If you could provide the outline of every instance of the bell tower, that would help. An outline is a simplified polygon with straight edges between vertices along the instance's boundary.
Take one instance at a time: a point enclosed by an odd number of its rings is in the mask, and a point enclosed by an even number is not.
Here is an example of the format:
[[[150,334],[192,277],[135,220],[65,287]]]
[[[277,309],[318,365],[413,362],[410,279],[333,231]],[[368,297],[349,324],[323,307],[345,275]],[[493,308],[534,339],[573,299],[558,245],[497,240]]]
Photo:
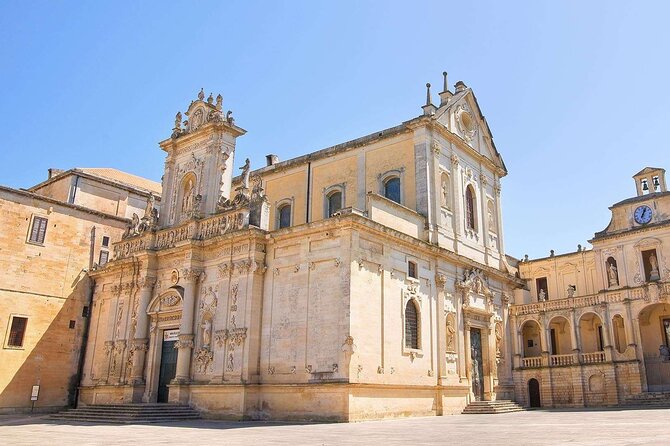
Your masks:
[[[636,184],[637,196],[647,195],[651,193],[666,192],[667,188],[665,180],[665,170],[661,168],[645,167],[645,168],[633,176]]]
[[[235,125],[231,111],[223,112],[223,97],[219,94],[215,100],[211,93],[205,101],[205,92],[201,89],[196,100],[192,101],[185,113],[186,120],[182,119],[182,112],[177,113],[171,137],[159,143],[161,149],[167,153],[162,184],[163,188],[159,226],[166,227],[180,224],[191,219],[204,217],[217,212],[217,202],[230,200],[236,138],[245,134],[245,130]]]

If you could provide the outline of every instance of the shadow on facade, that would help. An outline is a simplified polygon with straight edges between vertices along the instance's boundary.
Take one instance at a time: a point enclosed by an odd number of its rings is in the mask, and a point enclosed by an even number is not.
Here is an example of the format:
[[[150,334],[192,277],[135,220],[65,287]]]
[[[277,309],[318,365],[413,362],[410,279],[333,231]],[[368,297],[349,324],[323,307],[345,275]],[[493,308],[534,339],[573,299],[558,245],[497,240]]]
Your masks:
[[[16,350],[4,349],[3,354],[3,361],[18,362],[20,357],[24,357],[19,367],[9,365],[8,370],[16,370],[11,380],[0,394],[0,413],[31,412],[31,393],[33,385],[40,385],[39,397],[34,406],[34,412],[54,412],[74,405],[77,386],[77,373],[86,319],[82,314],[85,304],[87,306],[91,280],[82,272],[71,285],[73,292],[64,300],[51,297],[34,296],[30,297],[34,302],[28,313],[28,322],[24,342],[25,350]],[[52,320],[37,342],[32,341],[34,334],[29,331],[43,319]],[[71,321],[74,321],[74,327],[70,329]]]

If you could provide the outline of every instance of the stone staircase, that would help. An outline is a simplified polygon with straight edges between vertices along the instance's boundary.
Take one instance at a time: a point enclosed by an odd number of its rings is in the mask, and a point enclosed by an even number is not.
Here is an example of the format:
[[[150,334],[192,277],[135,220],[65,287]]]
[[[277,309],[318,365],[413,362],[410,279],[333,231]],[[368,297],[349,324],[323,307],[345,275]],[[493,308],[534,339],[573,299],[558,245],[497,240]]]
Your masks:
[[[88,422],[95,423],[118,424],[161,423],[200,419],[199,412],[187,405],[163,404],[149,404],[91,405],[69,410],[52,415],[47,418],[56,421]]]
[[[495,401],[473,401],[465,407],[462,413],[465,414],[495,414],[515,412],[526,410],[524,408],[513,401],[509,400],[497,400]]]
[[[632,407],[647,407],[652,408],[656,407],[661,408],[670,408],[670,392],[645,392],[626,398],[621,405]]]

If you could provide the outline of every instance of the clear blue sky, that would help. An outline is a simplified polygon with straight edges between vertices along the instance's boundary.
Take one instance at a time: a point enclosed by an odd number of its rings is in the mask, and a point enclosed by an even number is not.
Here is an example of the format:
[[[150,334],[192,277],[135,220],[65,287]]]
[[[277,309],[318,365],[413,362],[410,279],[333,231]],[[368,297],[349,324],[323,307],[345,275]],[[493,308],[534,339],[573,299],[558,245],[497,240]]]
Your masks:
[[[164,158],[156,143],[169,136],[176,111],[183,111],[201,88],[224,96],[224,108],[233,110],[237,124],[249,131],[237,144],[237,162],[249,155],[254,167],[261,167],[268,152],[287,159],[395,125],[420,114],[427,80],[439,86],[443,69],[450,73],[450,84],[463,79],[475,92],[510,173],[503,181],[503,207],[507,253],[535,257],[573,250],[609,223],[609,205],[635,194],[631,176],[646,165],[670,168],[670,148],[665,135],[670,119],[670,26],[670,2],[558,1],[319,2],[173,1],[84,2],[4,0],[0,5],[0,116],[4,132],[0,141],[0,184],[25,188],[46,178],[47,168],[93,167],[110,166],[159,181]]]

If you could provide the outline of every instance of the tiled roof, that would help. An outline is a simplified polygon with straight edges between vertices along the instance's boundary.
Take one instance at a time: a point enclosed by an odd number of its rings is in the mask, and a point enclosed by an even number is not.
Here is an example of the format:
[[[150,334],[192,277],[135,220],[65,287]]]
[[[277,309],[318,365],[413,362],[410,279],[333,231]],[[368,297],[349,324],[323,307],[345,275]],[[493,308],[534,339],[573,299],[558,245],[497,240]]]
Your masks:
[[[135,187],[147,190],[159,195],[161,194],[161,184],[157,182],[122,171],[112,168],[77,168],[76,170],[92,175],[97,176],[122,183]]]

